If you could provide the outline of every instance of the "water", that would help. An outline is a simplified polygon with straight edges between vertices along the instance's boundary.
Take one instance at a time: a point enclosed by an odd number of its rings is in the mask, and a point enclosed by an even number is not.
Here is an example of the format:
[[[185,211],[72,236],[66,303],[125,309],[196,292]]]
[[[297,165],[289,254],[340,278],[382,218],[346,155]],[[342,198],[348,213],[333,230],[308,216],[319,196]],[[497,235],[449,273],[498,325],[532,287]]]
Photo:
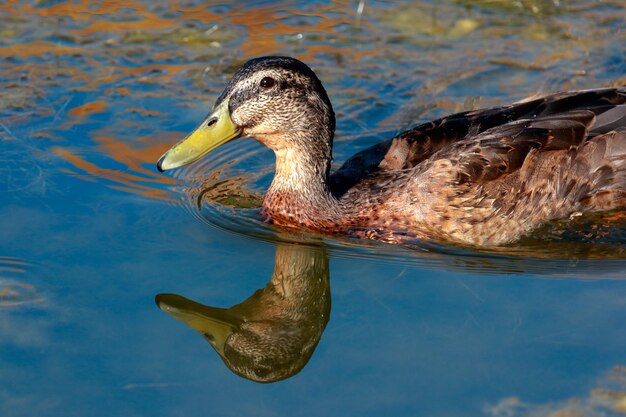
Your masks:
[[[313,66],[329,91],[338,119],[334,166],[357,151],[416,123],[457,111],[511,102],[541,91],[626,85],[624,14],[623,2],[508,2],[500,1],[263,3],[137,2],[6,1],[0,4],[0,372],[0,415],[4,416],[349,415],[508,416],[565,414],[578,415],[619,415],[626,410],[626,349],[625,244],[623,223],[604,217],[553,225],[518,245],[490,252],[430,243],[407,249],[351,240],[287,235],[260,222],[257,205],[273,174],[272,154],[252,141],[234,141],[190,167],[162,176],[154,166],[159,156],[200,121],[235,68],[250,57],[277,53],[296,56]],[[250,298],[246,313],[292,333],[313,326],[298,339],[314,346],[310,359],[290,370],[281,382],[259,384],[232,373],[200,334],[156,308],[156,294],[175,293],[207,305],[228,308]],[[293,299],[282,311],[308,311],[295,326],[269,314],[261,291],[275,274],[293,285],[313,285],[314,301]],[[300,273],[312,279],[288,281]]]

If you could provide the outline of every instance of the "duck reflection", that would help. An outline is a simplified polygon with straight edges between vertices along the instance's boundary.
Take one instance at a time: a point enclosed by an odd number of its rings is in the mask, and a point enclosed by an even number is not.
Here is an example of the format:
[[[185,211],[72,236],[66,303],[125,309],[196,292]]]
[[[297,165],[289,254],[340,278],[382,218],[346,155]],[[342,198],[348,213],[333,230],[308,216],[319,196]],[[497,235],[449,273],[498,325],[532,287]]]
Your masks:
[[[297,244],[279,243],[276,250],[274,271],[267,285],[242,302],[227,309],[207,306],[175,294],[160,294],[155,297],[159,308],[188,325],[204,336],[222,358],[227,367],[235,373],[250,380],[267,383],[289,378],[297,373],[306,365],[313,353],[329,320],[331,305],[328,256],[324,247],[307,244]]]

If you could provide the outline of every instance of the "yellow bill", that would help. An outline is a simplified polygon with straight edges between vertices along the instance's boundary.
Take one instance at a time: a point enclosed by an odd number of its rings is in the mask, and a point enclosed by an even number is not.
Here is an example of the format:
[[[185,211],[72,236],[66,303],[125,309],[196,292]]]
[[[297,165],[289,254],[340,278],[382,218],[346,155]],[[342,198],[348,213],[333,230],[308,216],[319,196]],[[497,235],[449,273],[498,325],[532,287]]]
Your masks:
[[[241,135],[242,130],[233,123],[228,108],[228,99],[222,101],[206,119],[194,131],[164,154],[159,160],[157,164],[158,171],[163,171],[183,166],[197,160],[207,153],[225,143]]]

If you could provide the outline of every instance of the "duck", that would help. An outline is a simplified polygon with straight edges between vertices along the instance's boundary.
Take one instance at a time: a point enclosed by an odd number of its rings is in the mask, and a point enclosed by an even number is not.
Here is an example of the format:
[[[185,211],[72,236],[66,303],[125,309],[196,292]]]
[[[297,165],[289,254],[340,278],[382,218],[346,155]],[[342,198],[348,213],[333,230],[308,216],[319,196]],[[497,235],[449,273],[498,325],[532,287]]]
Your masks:
[[[418,125],[352,156],[336,172],[331,172],[332,151],[336,120],[330,99],[319,78],[309,66],[293,57],[265,56],[249,60],[238,69],[216,101],[209,115],[192,133],[175,145],[158,160],[157,167],[160,172],[188,165],[223,144],[237,138],[254,138],[275,153],[275,175],[264,196],[260,212],[265,221],[282,228],[319,234],[371,239],[397,244],[422,240],[477,246],[493,246],[510,244],[550,221],[582,214],[626,209],[626,86],[562,92],[528,98],[509,105],[461,112]]]

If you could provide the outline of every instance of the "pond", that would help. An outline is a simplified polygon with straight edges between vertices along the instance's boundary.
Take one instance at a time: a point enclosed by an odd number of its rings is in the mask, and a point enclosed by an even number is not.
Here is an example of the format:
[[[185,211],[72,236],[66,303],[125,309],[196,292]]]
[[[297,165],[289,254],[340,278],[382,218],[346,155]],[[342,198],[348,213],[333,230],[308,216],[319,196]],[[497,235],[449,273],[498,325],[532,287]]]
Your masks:
[[[468,416],[609,416],[626,414],[626,237],[623,213],[591,216],[549,225],[517,244],[488,251],[428,242],[406,247],[286,232],[263,222],[258,207],[275,171],[273,153],[250,139],[231,142],[192,165],[162,174],[155,169],[158,158],[202,120],[237,67],[252,57],[280,54],[297,57],[312,67],[323,81],[338,117],[333,169],[354,153],[421,122],[460,111],[509,103],[542,92],[626,85],[626,8],[622,1],[537,1],[471,0],[378,2],[360,1],[294,2],[102,1],[0,1],[0,375],[0,416],[315,416],[319,415]],[[243,321],[257,327],[255,338],[241,329]],[[235,334],[240,339],[239,350],[224,341]]]

